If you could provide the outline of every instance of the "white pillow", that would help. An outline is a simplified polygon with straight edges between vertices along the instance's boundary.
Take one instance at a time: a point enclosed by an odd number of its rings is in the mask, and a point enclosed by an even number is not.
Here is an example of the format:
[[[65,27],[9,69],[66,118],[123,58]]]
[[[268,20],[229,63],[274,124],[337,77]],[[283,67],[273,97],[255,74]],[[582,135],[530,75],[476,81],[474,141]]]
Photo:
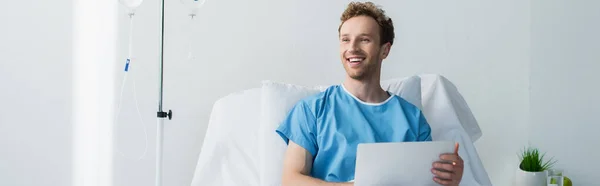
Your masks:
[[[420,74],[422,89],[421,93],[423,98],[422,102],[423,106],[422,111],[429,122],[437,125],[432,127],[439,127],[438,130],[433,131],[432,135],[438,132],[445,132],[453,128],[462,127],[474,143],[477,140],[482,136],[482,132],[475,117],[474,116],[466,101],[459,92],[456,86],[446,78],[443,76],[435,74]]]
[[[259,133],[259,169],[261,186],[277,186],[281,185],[281,181],[284,155],[287,145],[275,131],[281,121],[283,121],[292,107],[299,101],[304,98],[318,93],[324,90],[330,86],[321,86],[309,87],[283,83],[268,81],[263,81],[262,86],[262,110],[261,121],[258,133]],[[419,108],[422,108],[421,103],[421,85],[419,76],[412,76],[405,78],[400,78],[387,80],[382,82],[382,88],[405,99]]]
[[[422,109],[422,103],[421,82],[421,78],[418,76],[410,76],[410,77],[390,79],[382,82],[381,83],[382,88],[392,93],[393,94],[397,95],[406,100],[410,103],[416,106],[420,109]]]
[[[233,93],[217,100],[212,109],[205,138],[200,152],[191,186],[224,185],[233,185],[256,186],[260,186],[258,159],[258,128],[260,121],[260,100],[261,88],[254,88],[247,90]]]

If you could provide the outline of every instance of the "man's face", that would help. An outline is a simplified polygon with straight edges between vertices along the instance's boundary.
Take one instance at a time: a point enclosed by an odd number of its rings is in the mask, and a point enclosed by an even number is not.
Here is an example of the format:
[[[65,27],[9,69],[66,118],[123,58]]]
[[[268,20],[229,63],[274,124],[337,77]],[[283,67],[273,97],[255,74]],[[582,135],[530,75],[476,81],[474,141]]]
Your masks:
[[[340,55],[343,66],[350,77],[354,79],[361,80],[374,75],[380,67],[381,60],[385,58],[389,50],[389,44],[383,45],[380,44],[380,35],[379,26],[373,18],[366,16],[359,16],[346,20],[340,28]]]

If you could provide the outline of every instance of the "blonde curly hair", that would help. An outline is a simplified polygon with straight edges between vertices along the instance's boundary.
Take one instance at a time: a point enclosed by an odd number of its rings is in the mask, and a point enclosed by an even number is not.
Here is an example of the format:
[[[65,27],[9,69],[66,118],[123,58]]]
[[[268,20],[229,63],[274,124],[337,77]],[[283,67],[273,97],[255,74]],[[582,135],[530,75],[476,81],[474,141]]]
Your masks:
[[[342,14],[340,19],[341,23],[338,29],[339,34],[341,27],[345,21],[351,18],[358,16],[368,16],[374,19],[378,23],[380,30],[380,43],[384,44],[389,42],[392,46],[395,35],[393,23],[391,19],[385,15],[385,11],[373,3],[371,2],[350,2]]]

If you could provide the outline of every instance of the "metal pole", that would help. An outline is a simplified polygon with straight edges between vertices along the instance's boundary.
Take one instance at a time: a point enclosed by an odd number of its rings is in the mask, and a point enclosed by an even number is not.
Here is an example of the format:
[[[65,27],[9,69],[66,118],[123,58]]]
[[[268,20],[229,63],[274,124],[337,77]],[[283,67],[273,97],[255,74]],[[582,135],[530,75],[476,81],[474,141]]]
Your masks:
[[[156,170],[155,185],[157,186],[161,186],[162,184],[162,156],[163,138],[164,118],[158,118],[157,127],[157,138],[156,143],[157,141],[156,154]]]
[[[156,154],[156,169],[155,186],[162,186],[162,170],[163,148],[163,138],[164,120],[168,117],[169,121],[172,117],[172,112],[170,109],[168,113],[163,111],[162,102],[163,104],[163,75],[164,69],[163,71],[164,63],[164,13],[165,1],[161,0],[161,39],[160,44],[159,79],[159,93],[158,104],[157,119]]]
[[[164,111],[162,109],[163,89],[163,75],[164,47],[164,0],[161,0],[161,26],[161,36],[160,49],[161,47],[160,54],[160,61],[159,72],[160,76],[159,83],[159,90],[158,107],[158,111],[160,112]]]

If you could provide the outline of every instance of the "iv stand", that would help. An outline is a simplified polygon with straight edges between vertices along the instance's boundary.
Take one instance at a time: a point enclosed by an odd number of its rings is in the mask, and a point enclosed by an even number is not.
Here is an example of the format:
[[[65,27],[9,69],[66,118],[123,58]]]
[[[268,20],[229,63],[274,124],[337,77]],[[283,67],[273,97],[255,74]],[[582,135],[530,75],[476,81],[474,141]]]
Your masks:
[[[172,117],[172,111],[164,112],[162,107],[163,97],[163,72],[164,50],[164,0],[161,0],[161,40],[160,44],[161,50],[160,50],[159,73],[159,95],[158,102],[157,121],[156,156],[156,165],[155,186],[162,186],[162,166],[163,144],[163,135],[164,121],[167,116],[170,121]]]

